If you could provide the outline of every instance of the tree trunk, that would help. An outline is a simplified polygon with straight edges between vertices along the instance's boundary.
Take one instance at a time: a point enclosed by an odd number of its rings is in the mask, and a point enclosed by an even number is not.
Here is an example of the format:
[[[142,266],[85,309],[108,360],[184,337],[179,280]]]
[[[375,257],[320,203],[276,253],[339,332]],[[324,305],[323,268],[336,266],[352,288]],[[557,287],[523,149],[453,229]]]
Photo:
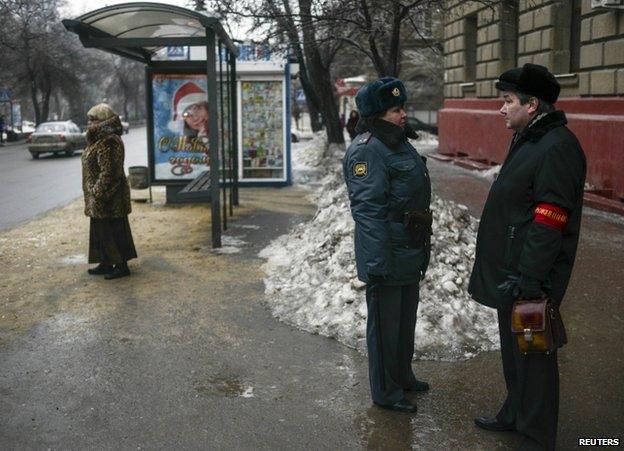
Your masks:
[[[310,118],[310,125],[313,132],[317,132],[323,129],[323,125],[320,119],[321,114],[319,110],[315,105],[310,102],[307,102],[308,110]]]
[[[139,96],[138,94],[139,93],[135,94],[133,104],[134,102],[134,120],[137,121],[139,120]]]
[[[35,122],[37,125],[43,122],[41,115],[41,113],[37,97],[37,91],[38,91],[36,83],[33,79],[31,82],[31,98],[34,110],[35,116]]]
[[[51,84],[46,77],[46,82],[44,88],[42,102],[42,109],[41,107],[42,117],[43,121],[47,121],[49,116],[50,101],[52,90]]]
[[[303,48],[311,82],[318,96],[320,104],[320,111],[323,117],[329,143],[344,144],[344,138],[339,118],[337,103],[335,99],[329,68],[324,66],[316,40],[315,31],[311,16],[311,0],[299,0],[299,6],[301,14],[303,37]]]
[[[281,15],[276,5],[271,1],[269,4],[281,27],[285,30],[289,40],[295,57],[299,65],[299,74],[301,85],[306,97],[306,102],[308,109],[312,131],[315,132],[322,130],[322,124],[319,117],[320,111],[320,101],[311,83],[298,31],[293,19],[292,11],[288,0],[282,0],[282,5],[286,14]]]
[[[393,4],[393,21],[388,56],[388,61],[386,65],[387,71],[387,76],[398,77],[399,73],[400,40],[401,36],[400,37],[401,23],[402,19],[400,10],[401,6],[398,4]]]

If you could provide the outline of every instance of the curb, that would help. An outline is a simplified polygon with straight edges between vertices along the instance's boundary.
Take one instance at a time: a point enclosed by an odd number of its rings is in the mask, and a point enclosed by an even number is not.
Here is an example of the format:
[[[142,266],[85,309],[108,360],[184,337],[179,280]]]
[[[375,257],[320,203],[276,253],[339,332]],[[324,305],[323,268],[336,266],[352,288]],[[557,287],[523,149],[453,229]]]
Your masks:
[[[491,168],[492,166],[488,164],[485,160],[476,160],[461,156],[456,156],[448,155],[437,153],[432,153],[427,155],[439,161],[448,162],[466,169],[473,170],[486,170]]]
[[[584,205],[589,207],[604,211],[617,214],[624,216],[624,203],[595,194],[586,192],[584,195]]]

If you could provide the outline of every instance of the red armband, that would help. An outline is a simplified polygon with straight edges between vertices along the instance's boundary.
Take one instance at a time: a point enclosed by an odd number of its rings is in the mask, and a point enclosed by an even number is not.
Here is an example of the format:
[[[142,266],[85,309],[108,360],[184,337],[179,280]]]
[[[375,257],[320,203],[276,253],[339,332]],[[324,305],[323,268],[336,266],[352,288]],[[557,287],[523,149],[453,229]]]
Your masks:
[[[568,215],[565,210],[552,204],[544,203],[539,203],[534,210],[534,221],[559,230],[563,230],[567,223],[568,219]]]

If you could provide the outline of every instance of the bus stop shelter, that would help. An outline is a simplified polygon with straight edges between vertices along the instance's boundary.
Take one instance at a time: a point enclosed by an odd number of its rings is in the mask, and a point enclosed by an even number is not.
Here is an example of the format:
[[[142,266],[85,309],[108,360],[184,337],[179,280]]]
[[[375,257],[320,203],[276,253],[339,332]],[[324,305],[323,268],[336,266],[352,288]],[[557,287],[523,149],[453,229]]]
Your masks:
[[[221,247],[221,230],[227,227],[227,215],[238,202],[238,150],[236,76],[236,48],[217,18],[206,13],[164,4],[139,2],[109,6],[86,13],[74,19],[62,20],[66,29],[77,34],[82,44],[88,48],[96,48],[143,63],[146,68],[148,155],[151,184],[164,185],[169,189],[179,189],[200,175],[209,171],[212,230],[212,247]],[[180,49],[184,52],[197,47],[205,49],[206,59],[201,61],[175,60],[167,57],[167,49]]]

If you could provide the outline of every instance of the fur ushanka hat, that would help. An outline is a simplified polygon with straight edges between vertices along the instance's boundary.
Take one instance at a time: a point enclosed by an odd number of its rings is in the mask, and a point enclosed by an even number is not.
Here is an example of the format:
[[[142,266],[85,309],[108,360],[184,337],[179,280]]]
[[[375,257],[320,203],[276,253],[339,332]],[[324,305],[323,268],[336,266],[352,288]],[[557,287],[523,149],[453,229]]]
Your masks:
[[[392,107],[404,104],[407,99],[406,89],[401,80],[393,77],[384,77],[360,87],[356,95],[356,102],[357,108],[361,116],[365,118],[386,110]]]
[[[521,68],[514,68],[507,71],[500,75],[498,80],[495,85],[496,89],[503,91],[511,91],[533,96],[550,103],[554,105],[560,92],[560,86],[553,74],[551,74],[545,66],[527,63]]]

